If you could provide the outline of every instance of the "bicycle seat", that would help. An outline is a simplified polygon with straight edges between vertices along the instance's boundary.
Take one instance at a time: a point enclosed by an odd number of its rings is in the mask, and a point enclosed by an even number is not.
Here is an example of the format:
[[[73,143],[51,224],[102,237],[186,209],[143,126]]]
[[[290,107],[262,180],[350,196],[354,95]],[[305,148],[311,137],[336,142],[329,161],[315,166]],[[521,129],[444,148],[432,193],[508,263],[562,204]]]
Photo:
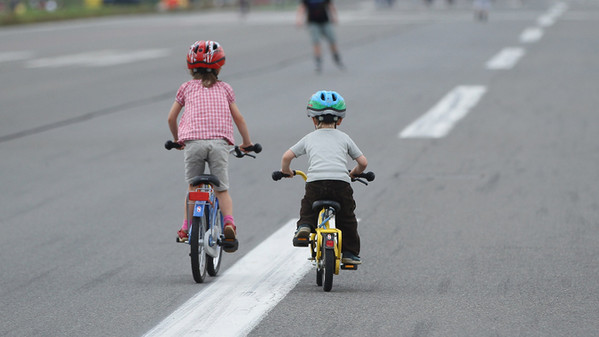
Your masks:
[[[312,205],[313,210],[318,211],[324,207],[333,207],[337,213],[340,210],[341,206],[338,202],[329,200],[317,200],[319,201],[315,201]]]
[[[191,184],[193,186],[197,186],[203,184],[210,184],[214,186],[220,186],[220,182],[218,178],[216,176],[207,174],[203,174],[195,177],[192,179]]]

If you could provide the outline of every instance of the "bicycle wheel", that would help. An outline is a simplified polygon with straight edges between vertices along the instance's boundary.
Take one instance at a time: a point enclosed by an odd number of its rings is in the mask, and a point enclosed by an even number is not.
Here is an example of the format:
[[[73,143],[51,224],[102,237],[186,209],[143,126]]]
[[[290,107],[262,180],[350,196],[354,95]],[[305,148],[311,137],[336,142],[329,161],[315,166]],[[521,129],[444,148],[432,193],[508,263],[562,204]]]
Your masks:
[[[316,282],[317,286],[322,286],[323,272],[323,260],[322,255],[320,261],[316,261]],[[311,255],[313,259],[316,259],[317,252],[316,251],[317,246],[316,243],[316,238],[314,238],[310,243]]]
[[[220,208],[216,214],[216,218],[213,226],[210,230],[210,234],[212,242],[210,243],[216,245],[216,252],[215,256],[211,256],[206,254],[207,267],[207,271],[210,276],[216,276],[220,268],[221,263],[222,259],[222,245],[217,245],[217,240],[219,239],[222,232],[222,218]]]
[[[206,216],[200,217],[193,217],[189,239],[191,249],[190,251],[192,274],[195,282],[202,283],[206,277],[206,256],[203,242],[205,237],[206,221]]]
[[[335,272],[335,253],[333,249],[326,249],[322,248],[324,255],[324,276],[323,289],[326,293],[332,289],[334,270]]]

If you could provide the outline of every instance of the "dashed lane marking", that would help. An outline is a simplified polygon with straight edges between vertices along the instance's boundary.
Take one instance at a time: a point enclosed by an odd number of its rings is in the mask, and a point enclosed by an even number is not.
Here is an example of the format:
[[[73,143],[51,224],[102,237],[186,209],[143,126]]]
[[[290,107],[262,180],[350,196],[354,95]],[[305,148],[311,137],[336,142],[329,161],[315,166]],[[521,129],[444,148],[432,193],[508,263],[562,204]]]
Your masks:
[[[533,43],[539,41],[543,35],[543,31],[541,28],[537,27],[531,27],[526,29],[521,33],[520,38],[520,42],[525,43]]]
[[[525,53],[524,49],[519,47],[509,47],[503,49],[486,63],[486,68],[493,70],[498,70],[509,69],[513,68],[518,61]]]
[[[485,86],[458,86],[452,90],[433,107],[430,110],[401,131],[399,135],[400,138],[441,138],[448,134],[458,121],[465,117],[469,112],[478,102],[487,90]]]

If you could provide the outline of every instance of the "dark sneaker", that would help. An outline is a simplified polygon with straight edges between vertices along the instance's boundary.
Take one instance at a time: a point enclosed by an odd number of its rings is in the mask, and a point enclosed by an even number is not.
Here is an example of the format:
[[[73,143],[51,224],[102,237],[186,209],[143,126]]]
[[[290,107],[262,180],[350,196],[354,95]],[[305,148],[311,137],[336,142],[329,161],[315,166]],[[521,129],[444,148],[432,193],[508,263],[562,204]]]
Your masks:
[[[297,247],[304,247],[309,245],[309,240],[311,231],[311,227],[308,225],[300,225],[297,229],[294,236],[293,241],[293,245]]]
[[[224,226],[224,239],[222,243],[223,250],[228,253],[232,253],[236,251],[237,251],[238,247],[239,244],[237,239],[236,238],[236,226],[231,222],[227,222]]]
[[[349,252],[343,252],[343,254],[341,262],[344,264],[361,264],[361,260],[360,257]]]

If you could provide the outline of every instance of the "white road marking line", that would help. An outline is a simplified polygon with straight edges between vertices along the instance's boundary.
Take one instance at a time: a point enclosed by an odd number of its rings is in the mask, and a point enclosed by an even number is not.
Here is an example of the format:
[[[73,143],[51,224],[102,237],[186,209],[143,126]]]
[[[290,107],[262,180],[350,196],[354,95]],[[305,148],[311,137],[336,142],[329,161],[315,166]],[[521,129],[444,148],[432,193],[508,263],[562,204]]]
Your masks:
[[[554,5],[543,15],[537,19],[537,23],[542,27],[548,27],[553,25],[558,17],[559,17],[568,10],[569,5],[563,2],[559,2]]]
[[[295,228],[295,220],[291,220],[262,243],[246,255],[220,276],[215,279],[206,288],[194,295],[185,303],[144,336],[178,336],[246,336],[261,320],[297,283],[313,267],[307,259],[309,254],[306,250],[291,246],[291,242]]]
[[[486,63],[486,68],[493,70],[505,69],[509,69],[513,68],[518,61],[525,53],[524,49],[519,47],[509,47],[505,48],[496,55]]]
[[[537,22],[539,26],[544,27],[548,27],[552,26],[555,22],[555,18],[553,16],[546,14],[537,19]]]
[[[0,62],[18,61],[25,60],[29,59],[33,57],[33,53],[28,51],[22,51],[20,52],[0,52]]]
[[[520,42],[525,43],[533,43],[539,41],[540,39],[543,35],[543,31],[541,28],[535,27],[529,27],[522,32],[520,36]]]
[[[49,67],[53,68],[69,66],[99,67],[110,66],[141,61],[146,60],[164,57],[169,55],[170,51],[166,49],[146,49],[148,50],[127,51],[102,50],[96,51],[49,58],[44,58],[30,61],[26,64],[28,68],[40,68]]]
[[[448,134],[449,132],[459,120],[466,116],[472,107],[476,105],[486,91],[486,87],[482,86],[458,86],[451,91],[430,110],[401,131],[399,135],[400,138],[441,138]]]

